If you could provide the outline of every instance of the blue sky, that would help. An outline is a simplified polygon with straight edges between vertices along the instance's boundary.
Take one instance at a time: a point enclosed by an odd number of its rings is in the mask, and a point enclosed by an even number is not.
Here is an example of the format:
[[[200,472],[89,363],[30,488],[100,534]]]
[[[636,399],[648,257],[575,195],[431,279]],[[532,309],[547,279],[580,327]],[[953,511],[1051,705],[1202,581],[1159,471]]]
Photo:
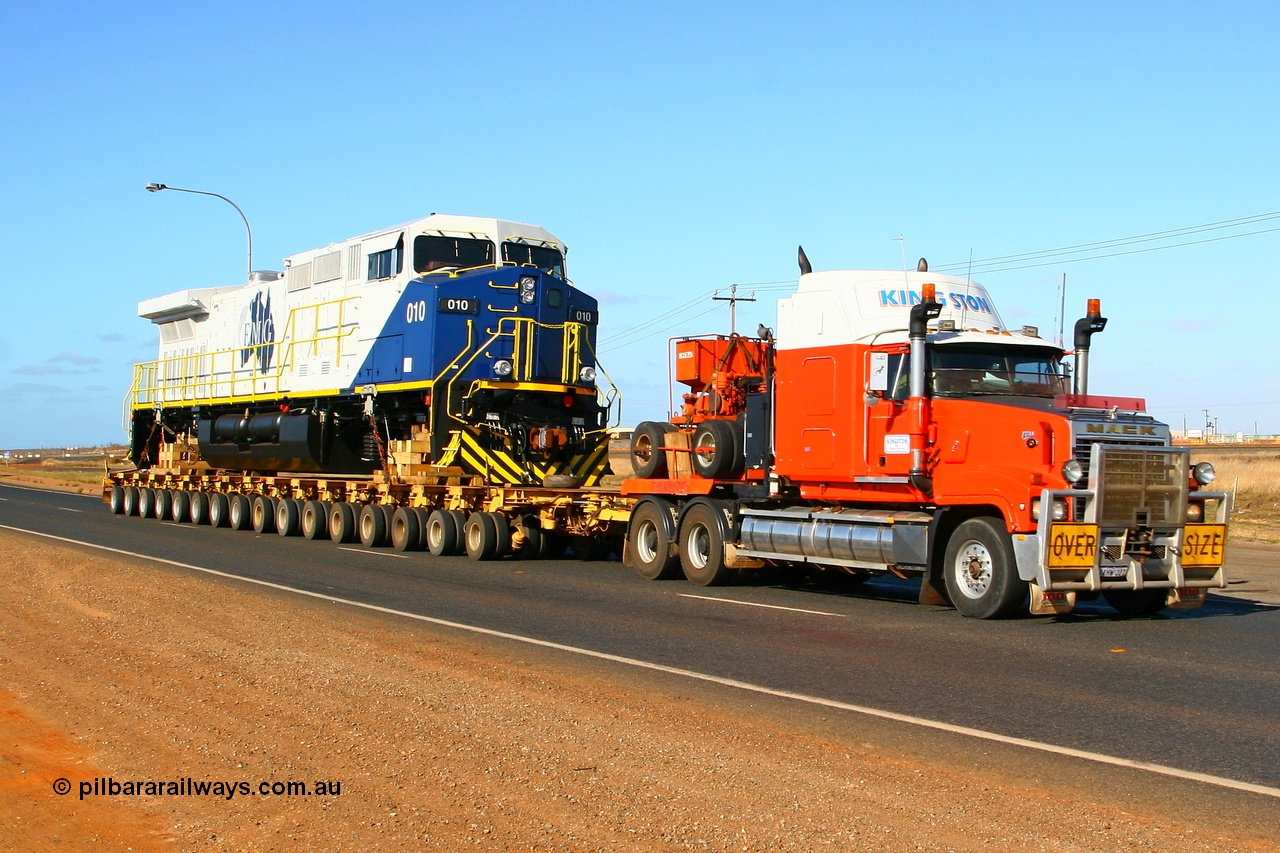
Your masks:
[[[143,191],[148,180],[216,192],[235,200],[253,225],[255,268],[279,268],[283,256],[436,212],[489,215],[541,224],[568,244],[570,277],[602,301],[602,362],[624,392],[624,422],[660,416],[667,406],[665,340],[673,334],[727,331],[727,307],[702,300],[628,336],[627,330],[735,282],[760,298],[739,308],[739,328],[773,323],[774,301],[796,277],[795,246],[803,243],[816,268],[895,268],[924,254],[936,266],[1174,229],[1278,211],[1277,105],[1280,11],[1270,3],[1195,4],[693,3],[39,3],[11,0],[0,9],[0,82],[6,97],[0,116],[0,227],[6,321],[0,328],[0,448],[120,441],[119,417],[133,362],[156,357],[156,327],[136,316],[137,301],[180,289],[242,282],[245,238],[236,213],[217,199]],[[1100,297],[1111,324],[1092,349],[1092,390],[1147,398],[1149,409],[1175,427],[1202,425],[1206,408],[1224,431],[1280,433],[1280,346],[1267,318],[1280,231],[1119,257],[973,274],[994,296],[1007,323],[1056,329],[1059,282],[1067,274],[1068,328],[1090,295]],[[1280,227],[1270,221],[1186,237],[1183,241]]]

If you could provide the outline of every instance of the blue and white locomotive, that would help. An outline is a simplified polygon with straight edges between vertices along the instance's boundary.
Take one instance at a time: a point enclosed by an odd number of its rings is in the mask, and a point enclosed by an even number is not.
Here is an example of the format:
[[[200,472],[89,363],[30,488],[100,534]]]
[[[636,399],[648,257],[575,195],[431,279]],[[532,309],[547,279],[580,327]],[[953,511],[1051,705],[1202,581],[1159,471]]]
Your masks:
[[[385,468],[391,442],[425,442],[434,465],[458,465],[495,483],[539,484],[556,475],[593,485],[607,471],[608,413],[617,391],[598,392],[596,356],[597,300],[572,286],[565,273],[565,247],[541,227],[495,219],[435,214],[426,218],[285,258],[285,272],[254,272],[245,285],[181,291],[139,303],[139,315],[160,326],[159,360],[137,365],[128,404],[134,462],[144,469],[157,463],[161,443],[182,436],[198,437],[199,458],[215,469],[356,475]]]

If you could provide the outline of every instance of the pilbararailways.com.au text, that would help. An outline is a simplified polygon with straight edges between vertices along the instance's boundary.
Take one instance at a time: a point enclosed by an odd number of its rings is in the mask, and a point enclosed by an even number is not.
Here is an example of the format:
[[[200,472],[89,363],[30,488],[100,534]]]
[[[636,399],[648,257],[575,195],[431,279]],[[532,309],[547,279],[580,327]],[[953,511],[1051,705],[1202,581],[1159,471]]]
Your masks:
[[[198,780],[188,777],[175,780],[131,780],[118,781],[111,777],[97,777],[91,780],[83,780],[78,783],[79,798],[106,796],[213,796],[231,800],[236,797],[255,796],[340,796],[342,784],[340,780],[323,780],[310,783],[302,781],[263,781],[255,783],[242,780]],[[63,795],[71,791],[70,781],[61,777],[53,783],[54,792]]]

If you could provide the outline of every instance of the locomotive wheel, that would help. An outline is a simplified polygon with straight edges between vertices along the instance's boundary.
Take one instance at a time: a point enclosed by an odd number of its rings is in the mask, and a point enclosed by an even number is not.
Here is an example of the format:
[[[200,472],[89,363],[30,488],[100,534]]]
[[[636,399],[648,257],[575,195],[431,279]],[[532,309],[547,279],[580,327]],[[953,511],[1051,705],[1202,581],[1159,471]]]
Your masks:
[[[246,495],[238,494],[227,495],[228,508],[227,517],[233,530],[242,531],[252,529],[253,523],[250,500]]]
[[[494,559],[498,545],[498,533],[496,524],[490,514],[485,512],[474,512],[467,520],[463,529],[463,536],[467,555],[470,559],[478,561],[485,561]]]
[[[725,565],[726,522],[723,513],[709,503],[694,503],[685,513],[680,522],[680,560],[684,575],[691,583],[701,586],[723,585],[733,580],[734,572]]]
[[[113,485],[111,489],[110,498],[110,508],[112,513],[117,515],[124,514],[124,498],[125,492],[124,488],[118,485]]]
[[[331,505],[328,515],[328,526],[330,538],[337,543],[351,543],[356,541],[356,517],[355,510],[352,504],[345,502],[338,502]]]
[[[280,536],[298,536],[301,532],[301,502],[294,499],[280,499],[277,504],[275,514],[275,527]]]
[[[427,523],[430,513],[426,508],[416,507],[411,510],[418,519],[418,524],[419,534],[417,542],[417,547],[413,550],[422,551],[426,550],[427,545],[426,540]]]
[[[987,517],[976,517],[962,522],[951,535],[944,557],[944,579],[948,595],[955,607],[965,616],[976,618],[1003,618],[1014,614],[1023,604],[1029,592],[1028,583],[1019,577],[1010,539],[1001,522]]]
[[[139,491],[138,504],[138,515],[142,518],[153,518],[156,500],[156,492],[152,489],[142,489]]]
[[[302,535],[309,540],[328,539],[328,518],[330,509],[329,505],[316,500],[309,500],[303,506],[300,523]]]
[[[421,528],[418,517],[411,507],[397,507],[393,514],[390,527],[390,539],[393,548],[399,552],[420,550]]]
[[[190,504],[191,493],[184,490],[176,490],[172,493],[171,514],[172,520],[179,523],[184,523],[190,520]]]
[[[1110,606],[1123,616],[1130,617],[1153,615],[1166,608],[1168,589],[1155,589],[1127,590],[1117,589],[1103,590],[1103,597]]]
[[[636,478],[656,478],[664,476],[667,472],[666,455],[662,448],[667,434],[675,431],[674,425],[660,422],[641,422],[632,435],[630,446],[630,457]]]
[[[124,488],[124,493],[122,506],[123,514],[127,516],[134,516],[138,515],[140,499],[140,492],[138,488],[130,486]]]
[[[462,538],[462,532],[458,527],[454,516],[448,511],[438,509],[431,512],[428,518],[425,532],[427,549],[433,556],[446,556],[458,553],[458,547]]]
[[[156,519],[162,521],[167,520],[171,517],[173,501],[173,492],[170,490],[157,490],[154,511]]]
[[[741,444],[737,438],[736,422],[723,420],[712,420],[702,423],[694,433],[692,441],[693,448],[692,463],[694,470],[701,476],[708,479],[724,479],[736,476],[739,472],[742,459]]]
[[[359,540],[365,548],[384,547],[387,543],[387,518],[380,505],[372,504],[366,504],[361,508],[358,521]]]
[[[192,523],[196,525],[201,525],[210,523],[210,496],[201,490],[190,494],[189,516]]]
[[[672,538],[668,531],[670,520],[670,503],[649,500],[640,504],[632,515],[628,532],[628,542],[635,571],[642,578],[649,580],[672,579],[680,575],[679,558],[670,554]]]
[[[275,513],[278,503],[277,499],[264,495],[258,495],[253,498],[251,514],[253,531],[258,534],[270,533],[275,531]]]

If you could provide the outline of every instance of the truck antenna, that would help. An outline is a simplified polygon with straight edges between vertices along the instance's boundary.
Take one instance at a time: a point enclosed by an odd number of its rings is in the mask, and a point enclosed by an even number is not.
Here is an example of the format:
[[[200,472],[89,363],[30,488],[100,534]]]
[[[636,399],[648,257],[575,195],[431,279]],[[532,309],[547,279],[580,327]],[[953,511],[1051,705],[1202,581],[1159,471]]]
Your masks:
[[[1065,303],[1066,274],[1064,271],[1060,286],[1059,330],[1058,343],[1059,347],[1064,346]]]

